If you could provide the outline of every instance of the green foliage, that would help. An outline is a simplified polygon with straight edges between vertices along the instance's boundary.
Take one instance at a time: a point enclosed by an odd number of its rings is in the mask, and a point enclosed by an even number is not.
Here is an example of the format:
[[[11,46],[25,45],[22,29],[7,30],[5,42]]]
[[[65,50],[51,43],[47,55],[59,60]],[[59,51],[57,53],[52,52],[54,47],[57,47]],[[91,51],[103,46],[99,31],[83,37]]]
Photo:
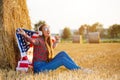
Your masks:
[[[87,24],[81,25],[79,29],[79,33],[82,34],[83,34],[86,29],[88,33],[89,32],[94,32],[98,31],[98,32],[102,30],[103,29],[103,25],[97,22],[92,25],[91,26]]]
[[[85,29],[85,25],[81,25],[81,27],[79,29],[79,34],[82,35],[84,34]]]
[[[110,38],[120,38],[120,25],[116,24],[115,24],[111,26],[110,25],[108,32],[110,36]]]
[[[80,26],[79,31],[80,36],[81,35],[85,35],[89,33],[90,32],[100,32],[100,36],[103,30],[103,25],[97,22],[92,25],[85,24]]]
[[[108,29],[102,29],[100,35],[101,38],[109,38]]]
[[[70,28],[66,27],[65,27],[63,31],[62,37],[63,39],[67,39],[71,37],[71,33]]]
[[[120,43],[120,39],[103,39],[102,38],[101,43]]]
[[[38,31],[38,27],[42,24],[43,24],[47,23],[44,21],[40,21],[34,25],[34,30],[37,31]]]
[[[73,34],[75,35],[79,35],[79,31],[77,30],[75,30]]]

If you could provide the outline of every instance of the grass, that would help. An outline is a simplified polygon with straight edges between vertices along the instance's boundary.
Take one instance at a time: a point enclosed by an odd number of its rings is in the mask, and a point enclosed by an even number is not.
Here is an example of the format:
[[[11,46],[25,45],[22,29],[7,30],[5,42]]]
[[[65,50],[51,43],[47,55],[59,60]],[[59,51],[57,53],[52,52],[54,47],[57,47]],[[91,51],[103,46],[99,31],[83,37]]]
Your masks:
[[[58,53],[59,51],[63,51],[63,50],[67,52],[78,65],[86,69],[87,71],[87,72],[84,70],[71,71],[67,69],[63,66],[57,69],[57,70],[41,73],[37,74],[33,74],[32,71],[30,71],[27,73],[22,72],[18,72],[11,70],[7,71],[9,70],[1,69],[0,72],[0,80],[120,80],[120,44],[118,43],[108,43],[92,44],[88,44],[66,43],[60,43],[56,49],[55,48],[55,53]],[[88,72],[89,71],[91,72]]]
[[[102,39],[101,42],[104,43],[120,43],[120,39],[119,38],[117,39]]]

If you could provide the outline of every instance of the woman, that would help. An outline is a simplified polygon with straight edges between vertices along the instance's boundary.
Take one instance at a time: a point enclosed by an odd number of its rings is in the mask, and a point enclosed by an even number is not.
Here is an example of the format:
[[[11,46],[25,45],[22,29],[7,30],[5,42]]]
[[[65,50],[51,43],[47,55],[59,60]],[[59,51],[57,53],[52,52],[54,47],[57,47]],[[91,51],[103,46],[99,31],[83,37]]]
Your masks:
[[[50,32],[49,28],[47,24],[42,24],[41,26],[40,24],[39,31],[42,31],[42,36],[37,37],[39,38],[34,39],[29,36],[21,29],[18,31],[18,34],[20,34],[24,36],[26,40],[33,44],[34,48],[33,53],[33,65],[34,73],[38,73],[44,71],[54,70],[63,65],[68,69],[71,70],[80,69],[80,67],[76,65],[74,61],[68,56],[66,52],[62,51],[59,53],[53,58],[53,49],[58,41],[58,37],[56,37],[57,41],[56,39],[55,43],[52,43],[51,36],[50,37]]]

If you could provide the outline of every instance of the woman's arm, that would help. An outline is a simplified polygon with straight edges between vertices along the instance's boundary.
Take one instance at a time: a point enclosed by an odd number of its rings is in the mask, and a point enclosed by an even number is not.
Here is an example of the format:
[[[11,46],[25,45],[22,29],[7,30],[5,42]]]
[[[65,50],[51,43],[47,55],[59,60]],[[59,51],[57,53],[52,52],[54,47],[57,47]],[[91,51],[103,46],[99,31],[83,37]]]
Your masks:
[[[17,33],[23,35],[27,41],[35,45],[38,45],[39,43],[40,42],[36,39],[34,39],[27,35],[24,30],[20,29]]]

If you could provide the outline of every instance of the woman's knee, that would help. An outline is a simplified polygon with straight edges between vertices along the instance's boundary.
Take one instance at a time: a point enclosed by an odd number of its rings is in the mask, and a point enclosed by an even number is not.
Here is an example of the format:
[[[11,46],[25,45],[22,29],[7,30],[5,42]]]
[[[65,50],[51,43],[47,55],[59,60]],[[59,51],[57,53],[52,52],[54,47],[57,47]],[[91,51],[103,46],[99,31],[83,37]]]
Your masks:
[[[68,55],[67,54],[65,51],[62,51],[58,54],[64,55]]]

